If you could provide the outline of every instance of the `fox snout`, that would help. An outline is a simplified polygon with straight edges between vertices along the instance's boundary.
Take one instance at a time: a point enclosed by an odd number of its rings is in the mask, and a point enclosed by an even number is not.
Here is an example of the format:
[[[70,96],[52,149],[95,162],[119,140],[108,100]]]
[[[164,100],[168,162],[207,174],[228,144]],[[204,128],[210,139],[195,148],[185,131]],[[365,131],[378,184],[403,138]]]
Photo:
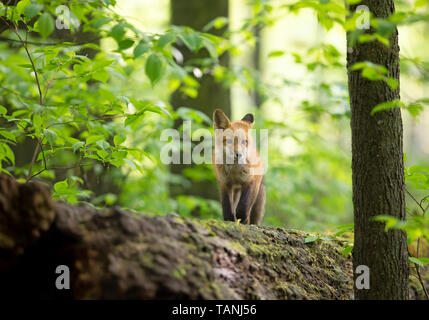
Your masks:
[[[235,152],[234,157],[234,164],[247,164],[246,156],[245,155],[246,153],[239,152]]]
[[[237,143],[233,146],[227,143],[224,147],[224,151],[226,155],[227,160],[227,164],[233,164],[231,163],[238,164],[245,164],[248,162],[246,161],[247,155],[247,147],[241,146],[237,144]]]

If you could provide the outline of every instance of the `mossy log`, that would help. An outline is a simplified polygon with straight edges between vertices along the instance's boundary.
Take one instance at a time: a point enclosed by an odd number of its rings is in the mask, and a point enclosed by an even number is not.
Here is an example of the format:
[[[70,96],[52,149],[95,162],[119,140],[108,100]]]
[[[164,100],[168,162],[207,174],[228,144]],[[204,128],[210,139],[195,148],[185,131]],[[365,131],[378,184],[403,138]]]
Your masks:
[[[0,284],[0,296],[89,299],[349,299],[352,293],[351,259],[341,255],[341,246],[335,242],[304,243],[305,233],[298,231],[245,225],[215,220],[200,220],[184,218],[176,215],[150,216],[114,208],[98,210],[89,206],[78,206],[52,201],[48,190],[39,183],[20,184],[6,175],[0,175]],[[70,271],[70,290],[58,290],[54,283],[58,276],[55,272],[57,265],[67,265]]]
[[[177,215],[151,216],[110,207],[101,211],[86,205],[77,206],[52,201],[48,189],[39,183],[20,184],[10,177],[0,173],[0,298],[18,298],[124,299],[353,299],[351,258],[341,255],[342,245],[336,241],[305,243],[304,239],[308,234],[301,231],[244,225],[216,220],[201,220],[184,218]],[[70,290],[58,290],[54,284],[58,276],[55,272],[58,265],[67,265],[70,270]],[[415,276],[410,277],[410,299],[425,299],[421,286]],[[429,283],[429,272],[421,270],[427,286]]]

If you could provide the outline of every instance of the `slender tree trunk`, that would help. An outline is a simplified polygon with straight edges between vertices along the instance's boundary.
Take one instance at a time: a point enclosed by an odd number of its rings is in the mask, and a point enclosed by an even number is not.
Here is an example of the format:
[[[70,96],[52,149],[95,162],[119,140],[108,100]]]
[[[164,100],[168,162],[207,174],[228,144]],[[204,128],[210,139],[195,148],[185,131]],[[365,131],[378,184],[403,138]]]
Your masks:
[[[204,74],[201,78],[197,79],[200,85],[198,91],[198,96],[194,99],[187,97],[183,93],[178,91],[172,95],[171,102],[174,108],[185,107],[192,108],[200,111],[212,118],[213,111],[217,108],[221,108],[227,115],[231,116],[231,111],[230,90],[214,80],[212,75],[208,74]],[[214,1],[204,0],[171,0],[171,24],[179,26],[185,25],[201,32],[205,25],[217,17],[228,17],[228,0],[218,0]],[[170,190],[172,195],[187,194],[195,195],[206,198],[218,199],[218,193],[216,183],[212,181],[193,181],[190,187],[186,188],[172,184]],[[184,65],[191,59],[208,57],[208,53],[202,50],[196,55],[183,46],[179,48],[184,57]],[[171,165],[171,172],[175,174],[181,174],[182,170],[186,168],[192,167],[192,165]],[[226,53],[219,58],[222,66],[228,66],[229,62],[229,58]],[[216,35],[220,35],[226,30],[223,28],[218,30],[214,29],[208,31]],[[181,122],[176,125],[180,126]]]
[[[253,51],[253,66],[256,72],[257,72],[262,76],[261,60],[262,40],[261,36],[262,32],[261,31],[260,26],[256,26],[254,33],[255,34],[256,42],[255,47]],[[256,80],[255,87],[253,93],[253,98],[256,108],[260,108],[263,102],[263,100],[259,91],[259,87],[260,85],[259,83],[260,79],[256,77],[255,82]]]
[[[384,223],[376,222],[372,219],[378,215],[388,215],[404,220],[406,215],[405,210],[403,148],[403,131],[400,108],[395,108],[370,115],[372,109],[378,104],[400,98],[399,89],[393,90],[383,81],[371,81],[361,76],[361,71],[351,71],[351,67],[357,62],[368,61],[385,66],[388,70],[388,75],[400,81],[398,34],[396,29],[391,36],[389,48],[376,41],[365,43],[358,43],[348,51],[347,59],[351,112],[352,149],[353,193],[355,232],[353,259],[354,271],[358,265],[368,265],[370,272],[370,289],[354,289],[356,299],[408,299],[408,280],[409,274],[406,237],[405,233],[399,230],[384,232]],[[358,5],[366,5],[375,18],[386,18],[394,12],[394,0],[364,0]],[[356,6],[351,6],[351,12],[355,10]],[[372,28],[366,32],[373,32]]]

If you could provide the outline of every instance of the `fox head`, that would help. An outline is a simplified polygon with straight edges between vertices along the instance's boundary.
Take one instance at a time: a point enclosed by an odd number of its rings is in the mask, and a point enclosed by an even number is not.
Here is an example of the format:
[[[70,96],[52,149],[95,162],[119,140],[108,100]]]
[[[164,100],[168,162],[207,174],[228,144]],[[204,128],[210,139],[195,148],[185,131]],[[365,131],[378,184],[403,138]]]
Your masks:
[[[248,162],[249,150],[254,147],[251,135],[249,134],[249,130],[253,127],[254,121],[254,116],[250,113],[246,114],[241,120],[232,122],[230,120],[222,110],[216,109],[213,114],[213,119],[216,138],[215,141],[215,149],[220,151],[221,147],[226,157],[226,163],[229,164],[233,163],[242,164],[247,164]]]

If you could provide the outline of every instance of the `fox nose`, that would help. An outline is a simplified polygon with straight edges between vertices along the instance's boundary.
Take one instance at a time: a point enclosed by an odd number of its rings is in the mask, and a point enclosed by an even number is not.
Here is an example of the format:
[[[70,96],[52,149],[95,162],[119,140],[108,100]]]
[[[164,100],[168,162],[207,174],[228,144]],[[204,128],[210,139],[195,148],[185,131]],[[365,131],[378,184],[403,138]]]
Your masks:
[[[235,155],[236,158],[239,159],[242,157],[242,153],[240,152],[236,152]]]

